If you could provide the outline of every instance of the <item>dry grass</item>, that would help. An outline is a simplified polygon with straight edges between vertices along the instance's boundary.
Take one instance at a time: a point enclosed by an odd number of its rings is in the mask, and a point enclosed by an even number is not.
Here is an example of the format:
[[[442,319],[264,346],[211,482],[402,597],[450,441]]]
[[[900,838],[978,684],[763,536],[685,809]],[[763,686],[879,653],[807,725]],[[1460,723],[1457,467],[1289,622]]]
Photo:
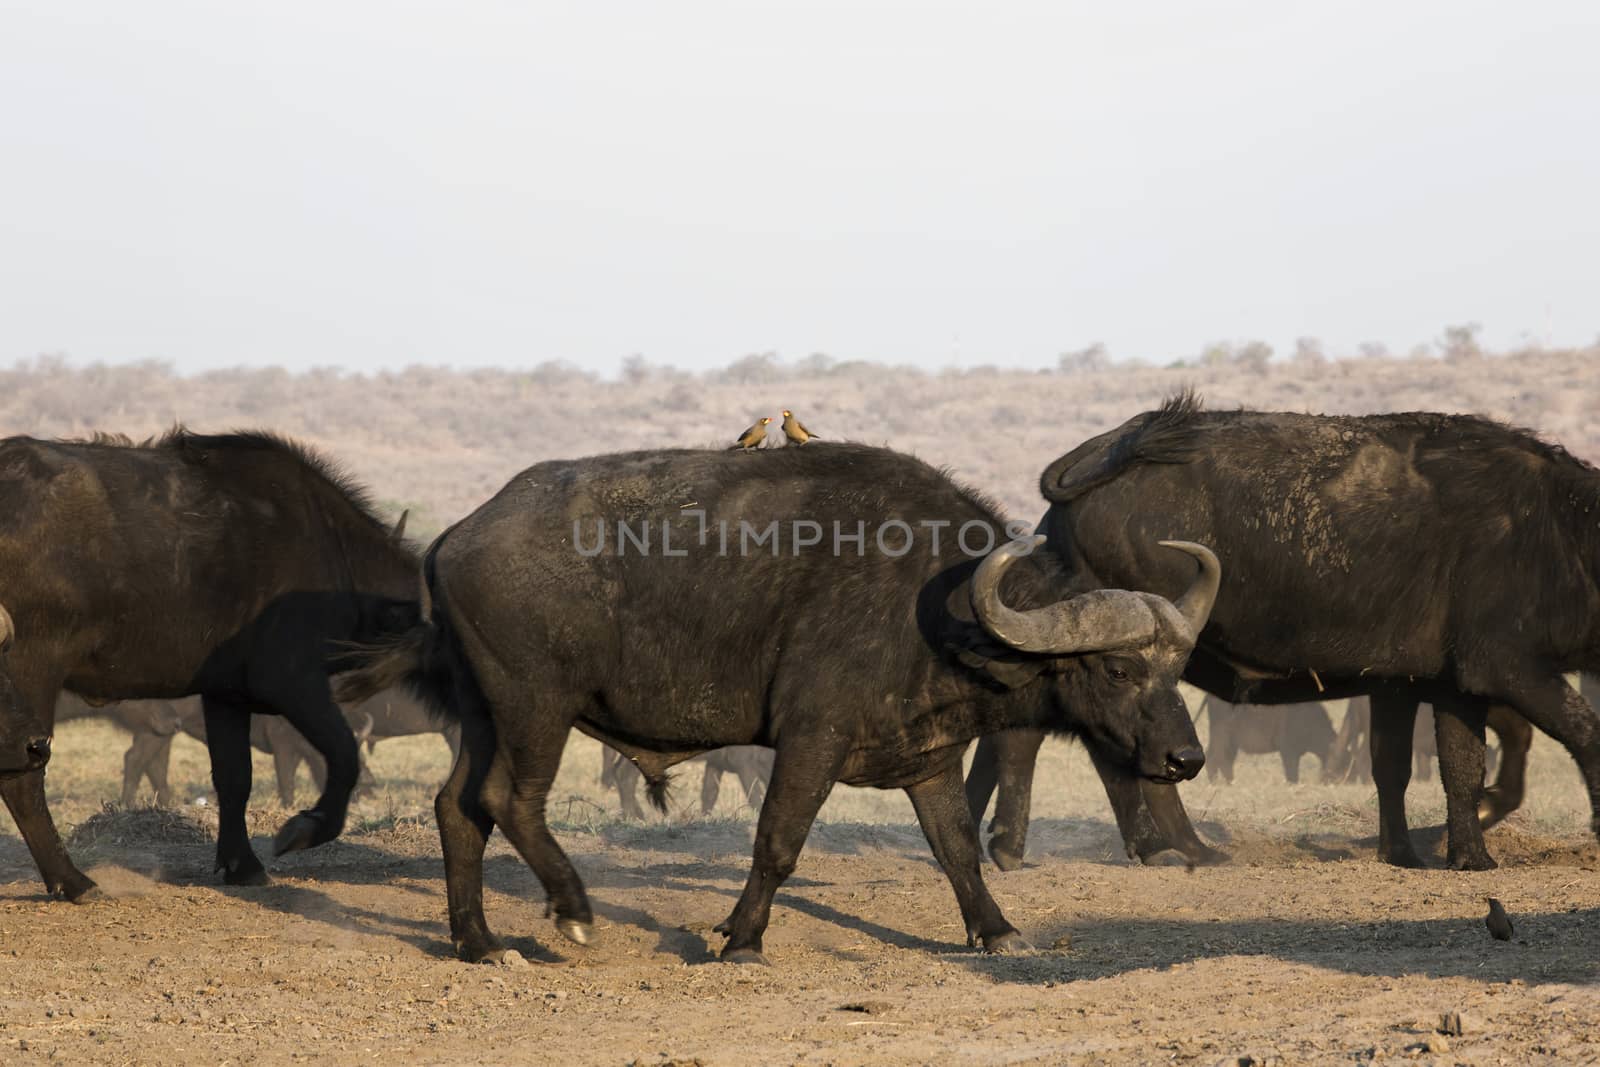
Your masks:
[[[210,841],[214,820],[205,747],[184,736],[174,742],[172,780],[180,812],[139,807],[125,812],[105,802],[120,792],[121,757],[127,737],[105,722],[82,720],[62,725],[47,778],[47,791],[57,822],[70,831],[72,849],[92,848],[107,836],[147,842]],[[1376,833],[1376,795],[1372,785],[1319,785],[1316,759],[1304,758],[1301,785],[1286,784],[1276,755],[1240,755],[1232,786],[1203,776],[1181,788],[1185,803],[1204,835],[1220,843],[1290,841],[1310,834],[1361,840]],[[599,836],[622,847],[648,848],[669,842],[677,829],[693,823],[700,834],[712,829],[725,851],[741,853],[753,838],[755,813],[740,802],[735,789],[724,789],[717,810],[706,818],[698,813],[698,768],[678,775],[673,814],[632,824],[621,818],[615,795],[599,787],[600,748],[595,742],[574,734],[551,794],[549,816],[558,833]],[[371,762],[379,792],[355,801],[347,833],[357,836],[374,835],[407,846],[403,851],[438,848],[432,813],[433,796],[448,771],[448,751],[442,739],[429,736],[381,742]],[[1081,745],[1053,739],[1043,748],[1035,790],[1030,855],[1081,854],[1085,847],[1108,858],[1120,856],[1120,844],[1103,792]],[[1584,837],[1590,813],[1580,777],[1568,754],[1543,735],[1536,738],[1530,759],[1528,802],[1501,833],[1531,832],[1547,839]],[[816,843],[821,847],[916,847],[921,835],[904,793],[838,786],[822,810]],[[272,835],[288,814],[278,805],[268,758],[257,754],[249,831],[256,836]],[[1412,784],[1407,800],[1413,827],[1442,823],[1444,796],[1437,778]],[[308,777],[302,771],[300,803],[314,800]],[[1200,734],[1205,741],[1209,720],[1201,720]],[[0,834],[16,834],[8,820]]]
[[[601,381],[571,370],[457,372],[420,366],[374,376],[236,369],[181,378],[157,366],[71,368],[50,359],[0,371],[0,434],[78,435],[99,429],[149,436],[180,420],[202,430],[262,426],[311,442],[337,457],[391,508],[412,507],[412,531],[423,537],[477,506],[520,469],[540,460],[638,448],[728,443],[757,416],[792,407],[824,437],[886,444],[951,468],[959,477],[993,494],[1011,514],[1031,518],[1042,512],[1036,481],[1046,464],[1088,437],[1111,428],[1185,385],[1197,386],[1210,406],[1352,413],[1423,409],[1478,412],[1538,429],[1589,460],[1600,459],[1600,421],[1591,417],[1594,398],[1600,395],[1600,353],[1583,351],[1521,353],[1454,364],[1437,360],[1347,359],[1320,364],[1274,363],[1259,371],[1236,366],[1157,368],[1136,365],[1076,374],[985,369],[939,374],[857,363],[810,370],[765,364],[696,376],[657,367],[623,381]]]

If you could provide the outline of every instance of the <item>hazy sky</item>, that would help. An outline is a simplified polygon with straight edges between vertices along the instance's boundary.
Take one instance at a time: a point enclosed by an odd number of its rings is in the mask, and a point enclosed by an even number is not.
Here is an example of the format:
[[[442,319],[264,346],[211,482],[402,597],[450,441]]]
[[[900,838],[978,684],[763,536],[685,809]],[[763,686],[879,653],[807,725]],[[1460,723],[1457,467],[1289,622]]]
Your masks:
[[[1058,352],[1102,339],[1115,355],[1171,360],[1214,340],[1263,337],[1283,352],[1308,333],[1341,350],[1377,338],[1402,351],[1456,322],[1480,320],[1486,341],[1589,342],[1600,326],[1600,3],[971,2],[637,3],[205,3],[0,0],[0,362],[60,350],[78,361],[167,358],[186,370],[241,364],[377,368],[415,363],[526,365],[557,358],[610,370],[626,355],[703,368],[763,350],[926,364],[1053,365]]]

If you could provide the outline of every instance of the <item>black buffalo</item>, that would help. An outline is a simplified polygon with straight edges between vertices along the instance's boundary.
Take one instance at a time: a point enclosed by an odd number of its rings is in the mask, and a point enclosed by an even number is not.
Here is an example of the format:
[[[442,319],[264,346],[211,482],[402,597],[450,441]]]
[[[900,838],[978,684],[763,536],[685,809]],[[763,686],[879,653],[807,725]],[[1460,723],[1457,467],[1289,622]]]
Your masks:
[[[502,952],[482,913],[482,857],[488,832],[497,824],[537,873],[560,932],[580,944],[591,938],[592,912],[582,881],[546,826],[546,798],[569,732],[575,727],[628,755],[653,781],[670,765],[712,748],[755,743],[775,749],[774,769],[758,822],[751,879],[725,923],[724,960],[759,960],[774,893],[795,866],[810,826],[835,782],[907,790],[937,860],[953,884],[969,940],[997,952],[1022,943],[982,884],[976,834],[961,793],[961,757],[973,736],[1025,725],[1091,735],[1110,759],[1152,778],[1173,782],[1197,774],[1204,760],[1175,684],[1197,631],[1204,623],[1217,582],[1216,558],[1198,544],[1166,549],[1191,574],[1169,601],[1129,591],[1069,589],[1051,547],[1007,540],[995,508],[918,460],[885,450],[840,443],[758,453],[659,450],[532,466],[434,543],[424,562],[425,623],[375,660],[347,691],[353,695],[409,679],[462,721],[462,752],[435,805],[446,862],[451,932],[461,956],[474,961]]]
[[[111,437],[88,442],[0,441],[0,662],[0,790],[50,892],[78,901],[95,888],[69,858],[46,808],[44,786],[57,695],[64,687],[93,701],[202,695],[220,817],[216,863],[229,884],[260,884],[267,876],[248,843],[244,813],[250,790],[249,714],[282,714],[325,755],[331,768],[328,789],[313,808],[286,822],[274,845],[279,853],[325,842],[341,832],[358,766],[355,740],[331,698],[328,676],[346,643],[372,642],[414,623],[416,556],[375,514],[361,490],[308,450],[266,434],[198,435],[179,429],[142,446]]]
[[[1414,413],[1354,417],[1204,411],[1187,394],[1084,444],[1046,468],[1040,488],[1051,505],[1041,526],[1081,579],[1168,592],[1182,588],[1183,573],[1146,544],[1164,538],[1195,539],[1218,547],[1226,574],[1213,614],[1185,671],[1189,682],[1233,702],[1276,703],[1367,694],[1372,700],[1372,764],[1380,801],[1379,855],[1397,866],[1420,866],[1404,818],[1413,722],[1419,701],[1434,705],[1441,775],[1447,798],[1448,863],[1455,868],[1492,868],[1479,823],[1501,818],[1519,798],[1530,722],[1565,745],[1582,771],[1594,810],[1600,810],[1600,720],[1562,673],[1600,670],[1600,471],[1530,433],[1474,416]],[[1209,850],[1195,835],[1174,788],[1151,784],[1142,792],[1148,808],[1119,811],[1119,823],[1134,828],[1129,847],[1140,855],[1171,845],[1204,860]],[[984,776],[1007,775],[997,816],[1009,849],[1020,852],[1031,740],[1008,735],[980,750]],[[1521,738],[1506,738],[1498,789],[1484,796],[1485,719],[1496,705],[1516,713],[1497,717],[1521,729]]]

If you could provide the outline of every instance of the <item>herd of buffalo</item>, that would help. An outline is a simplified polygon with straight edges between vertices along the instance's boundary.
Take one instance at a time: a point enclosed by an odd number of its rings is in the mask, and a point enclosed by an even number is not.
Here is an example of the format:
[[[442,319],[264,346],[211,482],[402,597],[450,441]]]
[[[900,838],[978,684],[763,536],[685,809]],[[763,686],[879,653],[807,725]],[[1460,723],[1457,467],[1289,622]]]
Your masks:
[[[278,855],[337,837],[364,770],[360,746],[388,736],[443,730],[455,759],[434,805],[445,863],[450,931],[460,957],[476,962],[504,955],[483,911],[483,852],[497,826],[539,877],[559,931],[580,944],[594,935],[584,883],[546,824],[546,798],[573,728],[615,751],[606,772],[628,805],[640,781],[661,807],[669,767],[706,754],[705,806],[728,771],[759,811],[750,879],[725,922],[723,959],[759,963],[771,906],[834,783],[904,789],[961,909],[969,944],[1000,952],[1025,945],[983,884],[979,825],[993,798],[988,853],[1003,870],[1022,861],[1036,753],[1047,733],[1080,737],[1102,781],[1129,854],[1143,859],[1173,848],[1196,864],[1227,858],[1196,834],[1176,789],[1207,765],[1178,683],[1205,691],[1213,769],[1230,778],[1237,752],[1278,751],[1292,781],[1306,752],[1319,755],[1324,778],[1353,775],[1363,734],[1379,799],[1379,856],[1394,865],[1421,866],[1408,834],[1404,793],[1428,736],[1417,734],[1418,706],[1430,704],[1452,868],[1492,868],[1482,832],[1520,805],[1534,727],[1563,744],[1581,770],[1600,834],[1600,718],[1567,674],[1600,672],[1600,470],[1532,434],[1476,416],[1429,413],[1341,416],[1207,410],[1185,393],[1064,454],[1041,474],[1045,511],[1035,526],[1008,522],[986,498],[915,458],[882,448],[817,440],[772,450],[655,450],[535,464],[419,552],[337,468],[294,442],[268,433],[0,441],[0,791],[50,893],[79,902],[98,892],[69,856],[47,809],[43,782],[56,720],[90,714],[119,715],[136,737],[125,761],[124,802],[146,777],[165,804],[170,739],[184,731],[206,742],[218,804],[217,869],[230,886],[268,881],[245,830],[253,745],[272,754],[286,805],[301,761],[311,763],[321,796],[276,834]],[[1486,727],[1499,738],[1499,769],[1486,788]],[[1352,700],[1337,734],[1320,700]]]

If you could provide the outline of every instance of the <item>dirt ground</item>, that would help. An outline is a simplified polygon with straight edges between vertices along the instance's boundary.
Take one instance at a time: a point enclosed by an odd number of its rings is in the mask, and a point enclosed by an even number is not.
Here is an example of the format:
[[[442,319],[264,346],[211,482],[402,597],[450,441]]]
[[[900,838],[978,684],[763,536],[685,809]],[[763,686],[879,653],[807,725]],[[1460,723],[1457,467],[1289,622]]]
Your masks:
[[[1600,1062],[1600,856],[1586,838],[1587,807],[1569,758],[1544,739],[1534,751],[1530,806],[1488,837],[1502,868],[1493,872],[1401,871],[1372,861],[1375,803],[1370,786],[1285,785],[1275,757],[1243,757],[1234,787],[1200,778],[1184,794],[1204,833],[1233,853],[1230,865],[1202,870],[1128,864],[1085,758],[1064,744],[1047,745],[1026,869],[985,875],[1004,911],[1038,950],[993,958],[966,948],[953,896],[900,795],[838,789],[777,903],[765,944],[772,968],[718,965],[712,926],[730,911],[746,873],[754,820],[729,783],[716,814],[624,823],[594,785],[598,749],[574,740],[555,791],[550,814],[591,891],[599,919],[597,943],[581,949],[557,937],[532,874],[497,836],[486,869],[489,921],[526,961],[473,967],[452,959],[430,795],[445,769],[445,745],[433,737],[385,742],[372,762],[385,791],[359,803],[343,840],[271,863],[272,887],[233,891],[216,884],[204,749],[180,738],[173,768],[182,808],[100,810],[117,791],[124,740],[105,723],[64,725],[47,783],[75,856],[114,897],[85,907],[49,901],[10,822],[0,831],[0,1063],[560,1063],[564,1064],[1333,1063],[1393,1059],[1436,1064]],[[252,819],[259,853],[285,815],[271,800],[261,760]],[[1416,782],[1411,793],[1414,826],[1438,823],[1443,808],[1437,782]],[[1492,941],[1482,922],[1487,895],[1503,899],[1517,926],[1512,942]],[[1442,851],[1437,833],[1417,832],[1418,843]],[[678,794],[698,798],[698,780],[690,774]]]

